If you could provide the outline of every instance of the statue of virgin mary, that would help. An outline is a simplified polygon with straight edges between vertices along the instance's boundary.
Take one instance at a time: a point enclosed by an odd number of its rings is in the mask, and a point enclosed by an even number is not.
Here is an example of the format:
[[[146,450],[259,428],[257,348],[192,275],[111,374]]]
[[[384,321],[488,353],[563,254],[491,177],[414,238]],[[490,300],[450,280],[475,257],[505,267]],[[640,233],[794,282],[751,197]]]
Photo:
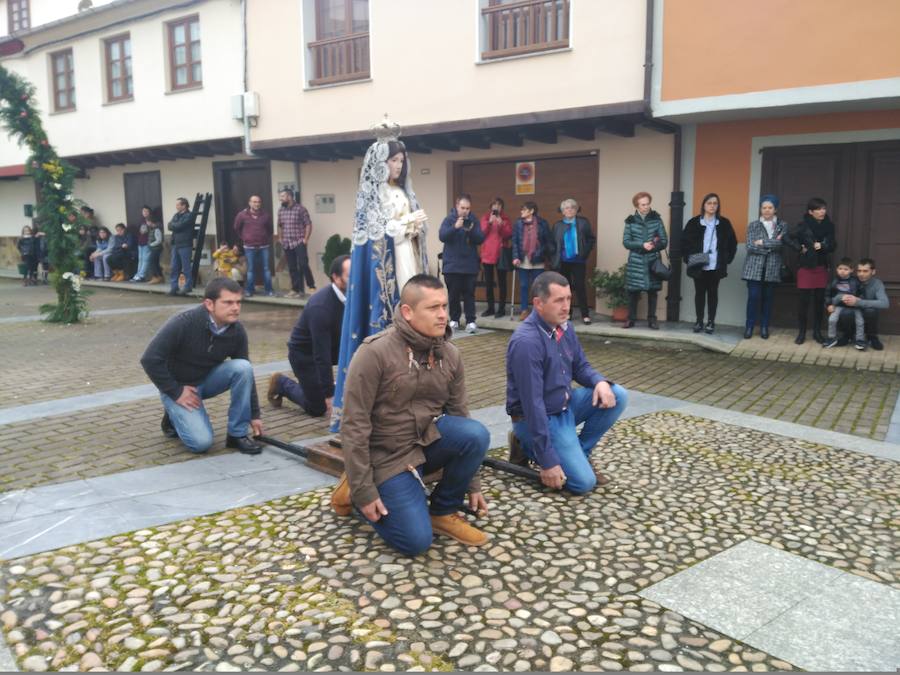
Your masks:
[[[342,410],[344,383],[350,360],[361,342],[368,336],[381,331],[391,324],[402,286],[413,276],[428,270],[425,240],[427,216],[419,205],[412,187],[409,158],[404,144],[399,140],[400,128],[386,117],[372,128],[376,141],[367,149],[360,175],[352,240],[350,276],[343,319],[335,393],[332,405],[332,431],[339,432]]]

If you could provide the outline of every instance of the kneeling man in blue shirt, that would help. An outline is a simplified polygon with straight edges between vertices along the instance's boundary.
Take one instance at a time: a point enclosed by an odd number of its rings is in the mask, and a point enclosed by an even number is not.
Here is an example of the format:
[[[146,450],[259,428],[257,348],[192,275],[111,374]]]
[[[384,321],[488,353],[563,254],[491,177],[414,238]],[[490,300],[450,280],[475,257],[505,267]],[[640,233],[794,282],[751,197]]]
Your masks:
[[[574,494],[583,494],[610,481],[592,468],[589,457],[593,448],[621,415],[627,404],[627,390],[609,381],[591,367],[569,321],[572,297],[568,280],[557,272],[543,272],[534,282],[530,293],[535,311],[517,328],[510,340],[507,352],[507,412],[513,420],[512,446],[520,443],[525,455],[539,465],[541,482],[550,488],[567,490]],[[576,433],[576,427],[584,422],[581,434]],[[572,389],[573,380],[583,387]],[[516,448],[512,447],[511,459],[515,457]]]

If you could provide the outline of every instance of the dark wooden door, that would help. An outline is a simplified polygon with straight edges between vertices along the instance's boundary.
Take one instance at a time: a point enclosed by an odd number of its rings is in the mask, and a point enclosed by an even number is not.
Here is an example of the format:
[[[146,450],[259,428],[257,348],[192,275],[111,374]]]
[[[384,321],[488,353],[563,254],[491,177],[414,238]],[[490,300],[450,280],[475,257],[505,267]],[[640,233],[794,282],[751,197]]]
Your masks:
[[[535,201],[539,208],[538,214],[549,222],[551,226],[562,217],[558,209],[560,202],[567,198],[574,198],[581,207],[581,215],[590,220],[595,234],[598,202],[598,157],[587,154],[574,156],[528,157],[512,160],[460,163],[456,165],[454,175],[454,195],[463,192],[472,195],[474,212],[480,218],[489,208],[493,198],[499,196],[504,200],[507,214],[513,223],[519,217],[520,207],[526,201]],[[515,164],[521,161],[535,161],[535,195],[515,195]],[[591,274],[596,262],[596,247],[591,253],[586,267]],[[485,300],[484,287],[480,276],[475,298]],[[589,304],[593,307],[595,303],[595,295],[589,287],[588,298]]]
[[[836,224],[837,247],[835,257],[850,257],[856,261],[863,257],[875,258],[877,274],[886,285],[892,306],[882,315],[881,330],[887,333],[900,333],[900,141],[882,142],[767,148],[763,152],[762,193],[772,192],[781,198],[780,215],[792,224],[802,219],[808,199],[816,195],[828,201],[830,216]],[[773,320],[779,325],[796,326],[797,291],[792,285],[784,285],[777,293]]]
[[[224,243],[231,245],[239,243],[233,227],[235,218],[240,211],[247,208],[250,196],[257,195],[262,199],[262,208],[274,216],[272,204],[268,203],[271,198],[271,175],[269,162],[264,160],[244,160],[235,162],[217,162],[213,164],[216,213],[216,227],[217,245]],[[269,257],[270,268],[274,271],[275,267],[274,247],[273,252]],[[259,285],[263,283],[262,275],[258,275],[257,281]]]
[[[150,207],[157,222],[162,222],[162,202],[160,178],[160,171],[124,173],[124,182],[126,209],[126,223],[129,230],[136,234],[137,229],[142,222],[142,209],[145,205]]]

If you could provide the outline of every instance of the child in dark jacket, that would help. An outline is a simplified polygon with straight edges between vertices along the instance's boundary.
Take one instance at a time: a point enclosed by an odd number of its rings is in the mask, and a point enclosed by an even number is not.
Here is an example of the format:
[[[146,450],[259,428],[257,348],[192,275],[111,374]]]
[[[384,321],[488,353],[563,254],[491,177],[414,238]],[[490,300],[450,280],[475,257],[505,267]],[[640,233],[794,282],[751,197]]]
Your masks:
[[[843,295],[859,295],[860,284],[852,274],[853,268],[853,261],[849,258],[843,258],[837,263],[835,276],[825,289],[825,297],[826,309],[829,313],[828,324],[828,338],[822,347],[831,348],[838,344],[837,330],[841,315],[848,313],[853,313],[855,325],[855,348],[863,352],[866,348],[864,317],[861,309],[843,305]]]
[[[17,242],[17,247],[20,254],[22,263],[21,267],[23,274],[23,286],[30,286],[36,284],[37,268],[40,252],[40,245],[37,239],[33,235],[32,228],[27,225],[22,228],[20,237]]]

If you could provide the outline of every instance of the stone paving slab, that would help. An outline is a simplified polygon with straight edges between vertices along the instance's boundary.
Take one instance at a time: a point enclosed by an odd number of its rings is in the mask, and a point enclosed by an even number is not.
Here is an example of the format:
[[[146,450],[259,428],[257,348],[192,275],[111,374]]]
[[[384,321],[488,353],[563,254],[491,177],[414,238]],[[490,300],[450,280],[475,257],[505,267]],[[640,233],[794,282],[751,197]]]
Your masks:
[[[0,559],[22,556],[196,516],[209,514],[305,491],[335,482],[331,477],[309,468],[303,462],[270,447],[264,455],[252,457],[237,454],[199,459],[181,464],[139,470],[98,478],[62,483],[0,495]]]
[[[888,671],[900,665],[900,590],[846,573],[835,568],[748,540],[640,592],[641,596],[762,650],[787,660],[802,668],[815,671]]]
[[[335,517],[328,505],[328,488],[0,563],[0,620],[19,665],[30,667],[97,666],[122,670],[296,669],[627,670],[791,670],[796,665],[637,594],[749,539],[893,589],[900,589],[896,527],[900,519],[900,467],[898,463],[667,411],[625,420],[616,425],[593,454],[598,467],[614,479],[607,487],[580,498],[569,497],[487,470],[482,483],[491,503],[489,517],[478,522],[493,537],[489,545],[475,550],[438,537],[430,552],[413,560],[393,554],[363,522]]]

